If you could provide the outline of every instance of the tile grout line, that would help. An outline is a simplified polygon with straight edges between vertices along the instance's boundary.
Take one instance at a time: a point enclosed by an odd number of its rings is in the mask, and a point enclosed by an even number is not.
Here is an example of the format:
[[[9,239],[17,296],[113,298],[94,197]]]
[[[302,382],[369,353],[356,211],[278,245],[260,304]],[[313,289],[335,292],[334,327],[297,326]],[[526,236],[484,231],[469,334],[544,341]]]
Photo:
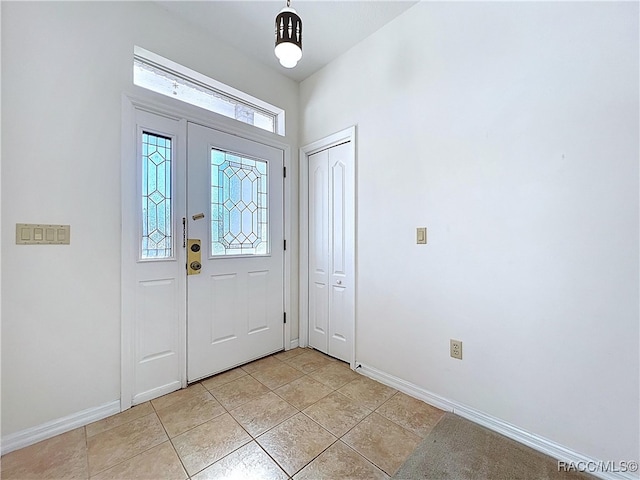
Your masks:
[[[168,439],[169,443],[179,462],[188,478],[190,479],[191,477],[188,472],[186,466],[178,453],[174,444],[171,438]]]
[[[386,472],[381,466],[377,465],[371,460],[363,454],[356,450],[351,444],[346,441],[342,440],[349,433],[357,427],[368,418],[376,412],[371,410],[370,413],[359,422],[350,429],[343,435],[340,438],[343,444],[344,444],[368,462],[375,466],[378,469],[383,472],[390,477],[392,476]]]
[[[310,417],[303,411],[305,409],[298,409],[298,413],[303,415],[321,428],[335,438],[335,440],[315,456],[311,459],[289,477],[292,478],[310,464],[336,442],[340,439],[335,435],[329,431],[323,426]],[[312,379],[309,374],[316,370],[312,370],[314,371],[307,373],[301,378],[308,377]],[[332,393],[337,390],[332,390],[331,394]],[[312,404],[313,406],[317,401]],[[318,400],[319,401],[322,399]]]
[[[201,473],[227,457],[232,454],[251,443],[251,442],[255,440],[249,435],[252,438],[249,441],[239,446],[218,459],[210,464],[207,465],[192,475],[191,474],[190,476],[185,467],[185,472],[186,472],[189,478],[191,478]]]
[[[292,478],[316,459],[337,442],[339,441],[355,452],[359,456],[379,470],[387,474],[383,469],[371,461],[352,447],[352,446],[342,440],[348,433],[362,423],[365,419],[369,417],[385,404],[398,394],[400,392],[397,391],[379,405],[373,410],[366,408],[369,412],[364,418],[357,423],[341,436],[336,436],[322,425],[317,422],[303,411],[305,409],[301,409],[291,404],[285,399],[278,394],[275,390],[287,385],[295,381],[306,377],[317,382],[311,375],[314,372],[324,367],[320,367],[311,371],[308,374],[303,372],[303,376],[286,383],[275,388],[271,388],[265,385],[269,390],[267,393],[273,392],[279,398],[296,410],[297,413],[287,418],[272,426],[267,430],[256,436],[250,433],[233,415],[230,410],[226,407],[216,398],[223,408],[234,420],[249,436],[251,440],[228,453],[223,457],[208,465],[194,475],[198,474],[230,455],[239,449],[254,441],[282,470],[282,467],[256,439],[261,436],[272,430],[286,421],[300,413],[331,435],[336,439],[315,456],[306,463],[292,475],[289,477]],[[305,408],[307,408],[313,405],[332,393],[338,392],[338,393],[352,401],[354,401],[336,389],[325,384],[324,385],[331,389],[331,392]],[[378,413],[379,415],[405,430],[407,429],[393,421]],[[215,398],[215,394],[202,385],[204,389],[208,392]],[[251,376],[262,385],[264,385],[261,381],[254,377],[251,373],[246,373]],[[234,408],[235,409],[240,407],[253,400],[253,399]],[[355,379],[345,383],[340,388],[349,383],[359,379]],[[175,451],[175,446],[171,443]],[[267,369],[270,367],[266,367],[263,369]],[[213,418],[217,418],[221,414]],[[288,474],[285,470],[285,474],[288,475]],[[258,373],[260,370],[256,370]],[[230,383],[234,380],[226,383]]]
[[[306,377],[314,381],[318,381],[309,375],[322,367],[312,370],[309,372],[305,372],[292,365],[289,364],[289,366],[303,373],[303,375],[291,381],[272,389],[267,386],[267,388],[286,403],[292,406],[297,412],[297,413],[273,426],[259,435],[252,438],[256,443],[278,466],[286,474],[289,479],[291,479],[297,474],[305,468],[329,448],[340,439],[323,426],[304,413],[304,409],[300,409],[296,406],[292,405],[285,399],[278,394],[275,390],[283,387],[295,381]],[[301,414],[332,436],[335,440],[331,443],[292,474],[290,475],[283,467],[258,441],[258,437],[262,436],[288,420],[298,415]],[[327,396],[336,391],[333,387],[327,386],[332,389],[332,391],[320,399],[305,408],[313,405]],[[286,361],[282,362],[288,364]]]
[[[84,433],[85,447],[85,458],[87,477],[86,475],[87,480],[91,479],[90,478],[89,461],[89,437],[88,439],[86,424],[83,428]]]
[[[219,404],[225,411],[206,420],[182,432],[171,437],[166,429],[162,420],[159,416],[156,410],[156,414],[159,420],[162,425],[169,440],[171,440],[180,436],[199,427],[204,424],[213,420],[229,412],[219,400],[214,397],[212,393],[207,391]],[[161,409],[162,410],[173,407],[180,404],[192,400],[188,398],[175,403]]]
[[[257,437],[252,440],[256,443],[256,444],[280,469],[287,477],[288,478],[292,478],[293,476],[288,474],[284,469],[282,465],[263,447],[257,440]]]
[[[156,411],[135,419],[131,420],[106,431],[107,432],[114,429],[140,419],[148,416],[155,415],[158,421],[162,427],[165,432],[167,439],[140,452],[135,455],[128,457],[101,470],[97,472],[95,472],[92,476],[90,471],[88,471],[90,478],[103,473],[115,467],[133,459],[166,442],[171,440],[166,431],[162,422],[157,415]],[[88,456],[88,450],[87,452],[87,458]]]
[[[252,442],[255,442],[258,447],[270,458],[274,461],[274,462],[285,474],[289,478],[291,478],[286,471],[284,471],[282,467],[262,446],[257,440],[258,437],[266,433],[297,414],[297,413],[289,417],[274,425],[267,430],[263,432],[259,435],[255,436],[248,431],[233,415],[229,409],[224,405],[215,397],[214,393],[210,391],[203,385],[203,386],[220,404],[227,414],[229,414],[234,421],[245,431],[250,438],[248,442],[242,445],[213,462],[194,474],[197,475],[203,471],[209,468],[213,465],[221,461],[228,456]],[[262,385],[269,389],[269,391],[259,395],[255,398],[257,398],[262,395],[269,393],[273,393],[284,401],[293,408],[299,413],[301,413],[298,408],[292,405],[284,399],[283,399],[272,389],[266,385],[261,382],[250,373],[243,369],[247,374],[257,381]],[[246,404],[251,402],[254,398],[248,401],[236,406],[232,410],[239,408]],[[238,379],[235,379],[218,386],[226,385]],[[193,478],[190,475],[189,478]],[[265,358],[270,358],[268,357],[262,357]]]
[[[371,461],[366,457],[356,450],[349,444],[345,442],[340,439],[341,443],[351,450],[377,469],[382,472],[389,477],[391,476],[380,467]]]
[[[360,457],[380,471],[389,477],[394,474],[388,474],[382,467],[377,465],[365,456],[359,452],[352,446],[350,444],[343,440],[346,435],[361,424],[368,418],[375,413],[381,417],[389,421],[400,428],[421,438],[424,438],[415,434],[408,429],[382,414],[377,412],[384,405],[400,393],[397,389],[392,395],[373,409],[370,409],[361,405],[361,406],[369,411],[369,413],[352,427],[340,436],[335,439],[337,440],[327,447],[327,448],[298,471],[296,474],[298,473],[334,444],[339,441],[350,449]],[[334,389],[332,393],[338,393],[348,399],[354,401],[338,389]],[[305,412],[301,411],[306,416],[316,423],[318,423]],[[355,379],[338,388],[340,388],[358,379]],[[321,425],[322,428],[325,428]]]
[[[228,456],[252,442],[255,442],[258,447],[270,458],[274,461],[277,466],[283,471],[288,478],[291,478],[286,471],[283,470],[281,465],[267,452],[257,440],[258,437],[266,433],[299,413],[302,413],[298,408],[292,405],[284,399],[282,398],[272,389],[258,380],[257,378],[253,377],[252,373],[246,371],[246,370],[242,369],[246,374],[250,376],[257,381],[262,385],[269,389],[269,392],[264,393],[273,393],[298,412],[290,417],[289,417],[274,425],[264,432],[259,435],[255,436],[248,431],[233,415],[229,409],[217,398],[216,398],[214,393],[205,387],[207,386],[202,385],[202,381],[199,382],[203,387],[222,407],[225,411],[234,421],[237,424],[247,433],[251,440],[235,449],[227,453],[227,454],[213,462],[194,474],[194,476],[209,468],[216,463],[221,461]],[[236,406],[231,410],[234,410],[252,401],[253,399]],[[243,377],[240,377],[225,383],[217,386],[226,385]],[[185,471],[190,478],[193,478],[188,473],[185,467]],[[175,449],[175,446],[171,440],[172,447]],[[282,386],[289,384],[290,382],[283,384]],[[213,418],[221,417],[221,414]],[[180,456],[178,454],[178,457],[182,463]],[[270,358],[268,356],[262,358]],[[302,377],[297,377],[302,379],[305,375]],[[261,370],[256,370],[257,373]],[[236,368],[242,368],[241,366]],[[284,363],[286,362],[279,360]],[[265,367],[266,369],[270,367]],[[261,393],[258,397],[262,395]],[[263,359],[259,359],[258,361]],[[275,388],[281,388],[280,387]],[[291,380],[294,381],[296,380]],[[207,422],[202,422],[205,423]],[[197,427],[192,427],[195,428]],[[187,432],[182,432],[185,433]],[[177,455],[177,450],[176,453]],[[183,466],[184,468],[184,463]]]
[[[90,478],[89,451],[89,440],[98,435],[126,425],[153,414],[162,427],[166,439],[139,452],[135,455],[124,459],[96,473],[98,475],[144,454],[161,445],[168,440],[184,471],[189,479],[253,442],[281,469],[288,478],[292,478],[306,468],[336,443],[340,442],[375,468],[387,474],[384,470],[343,440],[347,435],[360,425],[374,413],[398,427],[422,439],[422,435],[417,434],[378,411],[397,397],[400,392],[396,390],[393,394],[371,409],[363,405],[339,390],[354,382],[362,379],[358,377],[347,381],[336,388],[312,376],[320,370],[331,365],[341,365],[336,362],[327,363],[323,361],[318,365],[311,358],[307,364],[303,363],[312,367],[303,369],[290,364],[287,360],[294,359],[316,350],[300,349],[303,350],[285,360],[276,357],[281,352],[264,357],[254,361],[259,362],[272,357],[279,362],[292,368],[301,373],[302,375],[273,388],[265,384],[258,379],[254,375],[280,365],[274,364],[256,369],[251,373],[241,366],[235,367],[245,373],[238,377],[224,382],[210,389],[205,386],[202,380],[192,383],[189,387],[199,384],[202,391],[207,392],[222,408],[222,412],[205,421],[198,424],[171,438],[165,426],[158,413],[160,409],[150,399],[151,410],[148,414],[137,417],[98,433],[89,437],[87,427],[83,425],[83,436],[85,452],[85,463],[87,471],[87,478]],[[268,451],[258,442],[258,438],[268,433],[300,413],[314,424],[333,437],[333,441],[290,476]],[[182,459],[178,453],[173,440],[178,437],[192,430],[225,414],[226,413],[248,436],[249,440],[192,475],[189,474]],[[336,392],[341,396],[358,405],[368,411],[367,415],[340,436],[334,434],[304,411]],[[277,398],[291,407],[295,413],[271,426],[266,430],[254,436],[233,415],[231,411],[239,408],[266,393],[274,393]],[[242,378],[249,376],[268,390],[230,409],[218,399],[212,390],[218,387],[222,387]],[[275,391],[300,380],[306,380],[319,383],[331,391],[327,394],[301,409]],[[193,399],[188,397],[162,408],[167,409]],[[321,352],[317,352],[320,356],[325,357]]]
[[[243,425],[238,422],[225,405],[224,405],[216,398],[212,392],[207,389],[204,385],[202,385],[205,390],[220,404],[224,411],[224,412],[203,423],[198,425],[199,426],[223,415],[226,413],[231,417],[234,422],[240,426],[250,438],[252,439],[229,452],[227,454],[208,465],[203,468],[192,475],[190,475],[185,466],[172,441],[171,443],[178,457],[182,464],[189,479],[190,479],[199,474],[238,450],[243,447],[254,441],[253,436],[245,429]],[[197,426],[190,429],[186,431],[194,430]],[[236,379],[226,383],[230,383],[238,379]],[[177,437],[180,435],[176,435],[175,439]],[[240,366],[235,368],[241,368]],[[199,383],[202,384],[201,380]]]
[[[182,459],[178,453],[174,444],[173,445],[173,440],[169,435],[164,424],[158,415],[158,411],[151,401],[151,405],[155,412],[155,413],[159,420],[167,436],[169,443],[180,463],[188,479],[192,479],[191,478]],[[179,401],[175,403],[180,403]]]
[[[251,440],[249,443],[253,442],[268,456],[287,477],[288,478],[292,478],[288,474],[276,460],[276,459],[271,456],[262,446],[257,440],[258,437],[266,433],[282,423],[292,417],[286,419],[281,422],[258,435],[254,437],[242,424],[236,420],[233,416],[229,410],[229,413],[236,421],[247,433],[250,436]],[[270,388],[269,392],[275,393]],[[297,408],[291,405],[295,409],[297,410]],[[249,372],[248,375],[252,375]],[[241,406],[235,408],[239,408]],[[255,379],[258,381],[260,380]],[[287,403],[289,402],[284,401]],[[218,460],[219,461],[222,459]]]
[[[299,473],[305,468],[308,466],[327,450],[337,442],[339,441],[339,438],[335,437],[336,436],[332,434],[330,434],[334,436],[335,440],[325,448],[308,462],[305,464],[292,475],[291,474],[291,478]]]

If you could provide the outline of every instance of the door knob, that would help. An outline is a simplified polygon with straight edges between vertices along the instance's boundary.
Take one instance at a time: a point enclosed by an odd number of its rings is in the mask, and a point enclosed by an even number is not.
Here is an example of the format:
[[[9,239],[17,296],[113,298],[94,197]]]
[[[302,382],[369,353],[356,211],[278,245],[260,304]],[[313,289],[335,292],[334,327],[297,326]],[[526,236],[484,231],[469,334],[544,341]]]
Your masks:
[[[342,283],[341,279],[340,281],[339,279],[337,282],[338,285],[341,285]]]
[[[201,241],[198,239],[188,239],[187,242],[188,249],[187,250],[187,274],[192,275],[199,274],[202,267],[201,260]]]

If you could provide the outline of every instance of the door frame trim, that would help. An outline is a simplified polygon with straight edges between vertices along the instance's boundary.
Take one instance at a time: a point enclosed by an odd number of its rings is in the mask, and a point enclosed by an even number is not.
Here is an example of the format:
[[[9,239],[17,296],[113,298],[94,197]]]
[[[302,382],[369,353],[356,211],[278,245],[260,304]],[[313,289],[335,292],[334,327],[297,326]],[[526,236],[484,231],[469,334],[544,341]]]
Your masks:
[[[309,279],[309,157],[314,154],[349,141],[351,153],[354,163],[354,170],[352,190],[354,210],[353,215],[353,244],[348,246],[353,249],[353,283],[354,287],[352,291],[354,311],[352,338],[352,355],[349,363],[353,370],[356,366],[356,340],[357,300],[357,209],[357,172],[356,125],[347,128],[301,147],[299,151],[300,168],[299,173],[299,206],[300,236],[299,253],[299,347],[305,347],[309,346],[309,289],[308,285]]]
[[[158,94],[136,87],[136,94],[123,93],[121,103],[122,112],[121,163],[121,190],[120,194],[121,210],[121,352],[120,412],[132,407],[134,377],[134,334],[133,330],[134,320],[131,304],[132,298],[132,281],[135,277],[133,266],[129,265],[126,254],[132,247],[127,243],[131,233],[128,229],[136,223],[131,217],[129,192],[124,186],[130,184],[131,178],[136,173],[131,168],[131,158],[135,158],[136,152],[135,125],[136,127],[135,113],[137,109],[181,121],[184,128],[182,134],[186,151],[187,122],[194,123],[276,148],[283,152],[283,162],[288,171],[294,171],[291,167],[291,146],[283,141],[281,136],[196,107],[170,98],[162,97]],[[283,300],[285,312],[292,312],[291,285],[291,271],[292,259],[297,252],[292,240],[291,193],[291,174],[284,178],[283,218],[285,239],[290,240],[284,253],[284,296]],[[179,327],[184,330],[181,364],[181,388],[187,387],[187,369],[186,324]],[[291,320],[284,325],[283,349],[287,350],[291,348]],[[176,212],[176,218],[183,216]]]

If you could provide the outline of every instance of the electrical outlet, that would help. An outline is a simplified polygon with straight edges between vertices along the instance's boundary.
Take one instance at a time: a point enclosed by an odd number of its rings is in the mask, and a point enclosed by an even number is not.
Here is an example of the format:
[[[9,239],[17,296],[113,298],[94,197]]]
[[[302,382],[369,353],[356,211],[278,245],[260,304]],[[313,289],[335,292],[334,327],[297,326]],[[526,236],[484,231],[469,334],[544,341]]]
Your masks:
[[[453,359],[454,358],[462,360],[462,341],[451,339],[450,342],[450,355]]]

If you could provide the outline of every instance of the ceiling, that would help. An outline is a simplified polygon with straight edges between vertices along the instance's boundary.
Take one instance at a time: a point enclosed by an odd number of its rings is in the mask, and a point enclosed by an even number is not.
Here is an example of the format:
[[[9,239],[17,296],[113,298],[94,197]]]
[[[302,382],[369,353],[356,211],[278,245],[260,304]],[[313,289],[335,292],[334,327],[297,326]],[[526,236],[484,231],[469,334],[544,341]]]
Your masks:
[[[249,57],[277,70],[284,75],[296,81],[303,80],[417,3],[416,1],[337,1],[291,0],[291,7],[296,9],[303,22],[303,58],[293,70],[281,67],[273,52],[274,46],[275,17],[282,7],[286,6],[286,1],[259,0],[247,1],[242,0],[228,1],[186,1],[156,1],[161,7],[193,24],[205,29],[215,38],[234,47]]]

